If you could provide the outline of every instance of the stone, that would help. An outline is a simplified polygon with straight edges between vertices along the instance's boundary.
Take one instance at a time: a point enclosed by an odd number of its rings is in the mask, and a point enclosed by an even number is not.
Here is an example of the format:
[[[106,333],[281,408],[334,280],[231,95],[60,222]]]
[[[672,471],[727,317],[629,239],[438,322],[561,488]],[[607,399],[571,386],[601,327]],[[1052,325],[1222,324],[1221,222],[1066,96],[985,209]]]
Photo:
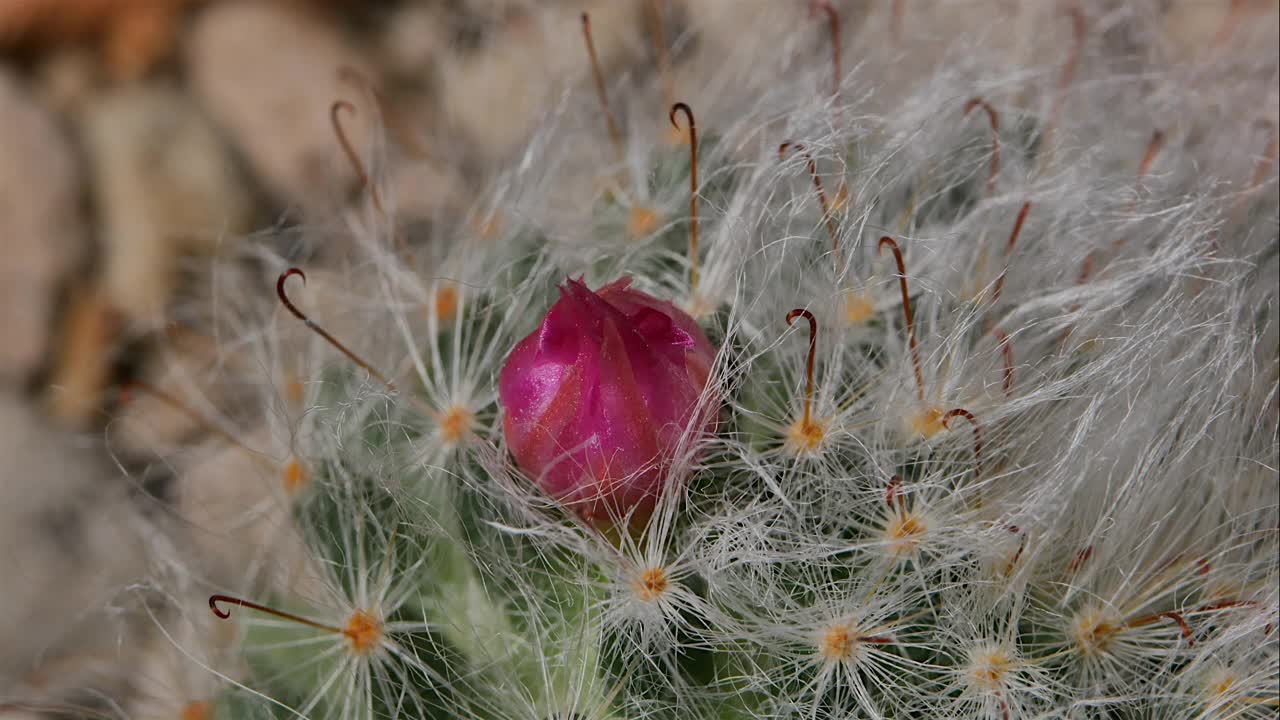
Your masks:
[[[81,116],[82,132],[89,158],[103,246],[102,284],[112,304],[134,322],[151,325],[163,321],[174,287],[179,260],[185,252],[211,253],[251,228],[253,202],[226,146],[200,110],[184,95],[166,88],[143,86],[110,91],[92,100]]]
[[[360,181],[337,140],[331,121],[331,105],[342,98],[357,106],[357,112],[342,114],[342,129],[367,168],[376,164],[368,162],[369,124],[376,115],[364,90],[340,78],[339,69],[352,68],[365,77],[373,78],[367,63],[351,44],[319,14],[279,3],[229,2],[208,7],[197,17],[185,50],[185,61],[194,93],[234,141],[264,185],[280,204],[300,206],[307,213],[320,213],[338,205]]]
[[[640,33],[642,26],[639,9],[633,4],[597,1],[573,8],[557,7],[515,14],[485,48],[441,65],[442,104],[455,131],[469,139],[481,157],[494,162],[514,151],[533,129],[538,118],[569,82],[591,93],[591,69],[581,33],[579,16],[582,10],[590,12],[593,38],[602,71],[611,85],[625,64],[642,56],[645,50]]]
[[[0,344],[0,380],[24,380],[43,363],[50,346],[57,294],[71,272],[84,262],[87,246],[81,210],[81,177],[71,146],[52,115],[34,101],[13,75],[0,68],[0,193],[0,327],[4,327],[5,341]]]
[[[117,341],[123,336],[125,324],[121,315],[111,304],[102,290],[93,284],[74,288],[61,321],[57,349],[44,397],[48,413],[63,426],[84,429],[92,425],[104,408],[104,392],[111,381],[112,371],[120,346]]]
[[[147,570],[145,546],[150,525],[130,497],[129,488],[102,452],[84,446],[83,441],[50,425],[35,408],[6,393],[0,393],[0,458],[4,458],[0,487],[0,576],[5,579],[0,598],[0,697],[56,697],[63,691],[97,685],[112,666],[120,667],[118,639],[129,635],[131,622],[123,610],[125,589],[145,577]]]
[[[61,0],[23,0],[0,5],[0,51],[16,48],[41,49],[76,43],[95,46],[101,56],[101,61],[117,81],[132,81],[142,76],[171,51],[176,39],[182,8],[192,0],[79,0],[71,4]]]
[[[291,516],[291,492],[297,489],[288,487],[287,462],[278,462],[270,451],[279,449],[264,427],[242,439],[245,447],[238,447],[216,438],[197,450],[179,473],[174,488],[174,505],[187,531],[190,550],[209,577],[224,587],[249,587],[265,582],[279,588],[295,587],[308,562],[309,553]]]

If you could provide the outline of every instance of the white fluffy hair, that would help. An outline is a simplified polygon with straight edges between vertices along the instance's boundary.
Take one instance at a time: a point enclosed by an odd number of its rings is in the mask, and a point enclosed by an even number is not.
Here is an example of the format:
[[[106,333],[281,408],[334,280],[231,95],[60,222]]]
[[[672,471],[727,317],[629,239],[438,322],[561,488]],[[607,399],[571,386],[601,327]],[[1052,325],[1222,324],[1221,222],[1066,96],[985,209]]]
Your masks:
[[[1224,41],[1185,46],[1154,2],[1016,3],[940,2],[933,15],[910,3],[840,3],[842,64],[833,71],[827,26],[791,6],[775,24],[734,3],[690,3],[671,78],[645,71],[608,79],[608,94],[626,136],[616,156],[588,81],[560,95],[524,148],[478,183],[472,213],[433,220],[429,235],[397,216],[387,174],[374,172],[382,208],[367,194],[286,250],[274,236],[252,244],[252,261],[220,266],[213,319],[225,363],[210,396],[268,459],[248,500],[297,543],[259,549],[249,566],[210,578],[214,593],[246,593],[305,617],[321,628],[240,608],[249,667],[222,675],[227,707],[279,717],[662,718],[1273,718],[1280,653],[1277,306],[1276,31],[1237,23]],[[688,434],[673,454],[667,491],[642,534],[613,536],[581,523],[515,468],[504,443],[495,383],[509,348],[534,328],[566,275],[595,287],[621,276],[694,314],[720,349],[703,401],[720,412],[714,435]],[[690,104],[698,125],[698,258],[689,256],[689,146],[668,130],[668,100]],[[271,283],[295,263],[311,282],[288,281],[289,299],[369,365],[359,368],[273,303]],[[807,376],[809,326],[784,320],[793,308],[814,316],[814,376]],[[213,482],[195,455],[179,483]],[[394,145],[367,154],[396,163]]]

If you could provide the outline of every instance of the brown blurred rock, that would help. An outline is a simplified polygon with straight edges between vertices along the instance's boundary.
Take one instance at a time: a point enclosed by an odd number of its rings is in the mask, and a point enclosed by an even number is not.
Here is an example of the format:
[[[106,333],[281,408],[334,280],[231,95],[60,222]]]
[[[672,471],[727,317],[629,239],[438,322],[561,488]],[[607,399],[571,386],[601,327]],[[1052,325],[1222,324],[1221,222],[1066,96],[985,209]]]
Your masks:
[[[78,428],[88,427],[103,408],[103,394],[111,380],[112,369],[119,350],[118,342],[124,326],[120,313],[111,305],[103,291],[90,285],[74,289],[61,323],[57,352],[45,397],[47,409],[51,416],[64,426]]]
[[[586,9],[590,14],[593,37],[602,71],[613,81],[622,66],[645,53],[639,3],[595,0],[580,7],[557,7],[514,14],[499,35],[482,51],[455,60],[441,68],[442,102],[451,124],[468,138],[482,155],[491,161],[512,152],[534,127],[534,123],[567,82],[590,87],[590,66],[581,31],[580,13]]]
[[[82,262],[87,248],[80,210],[81,181],[71,148],[49,113],[35,103],[14,77],[0,69],[0,327],[4,327],[5,341],[0,344],[0,379],[20,379],[31,373],[45,358],[51,336],[52,316],[57,290],[70,271]]]
[[[179,581],[173,595],[171,612],[157,614],[158,627],[130,643],[140,647],[138,665],[127,669],[136,690],[127,717],[142,720],[213,720],[212,703],[226,684],[219,674],[240,679],[244,676],[243,662],[238,659],[236,643],[238,632],[236,624],[220,620],[208,612],[192,612],[191,608],[201,609],[207,605],[209,593],[199,591],[190,584]]]
[[[249,229],[253,204],[228,152],[207,120],[185,95],[161,88],[135,88],[109,92],[90,103],[82,115],[83,134],[89,157],[100,220],[103,249],[103,286],[113,305],[133,321],[154,324],[162,320],[171,295],[179,255],[189,251],[210,252]]]
[[[194,0],[5,0],[0,6],[0,50],[18,47],[39,49],[76,42],[91,42],[97,44],[108,69],[117,80],[137,79],[172,50],[175,39],[181,7]]]
[[[1208,3],[1201,0],[1174,0],[1167,11],[1164,22],[1164,30],[1177,51],[1182,55],[1193,56],[1208,50],[1221,50],[1230,45],[1234,52],[1245,50],[1264,53],[1276,46],[1276,37],[1280,32],[1277,17],[1280,5],[1273,0],[1238,0]]]
[[[439,164],[424,160],[410,162],[398,162],[392,171],[390,185],[395,199],[397,211],[405,217],[430,218],[437,217],[443,212],[460,207],[465,199],[464,182],[461,176]]]
[[[287,481],[287,461],[277,461],[272,454],[280,449],[269,433],[263,429],[248,435],[242,448],[219,441],[199,449],[178,477],[174,488],[175,506],[189,533],[190,549],[212,581],[228,587],[253,586],[265,582],[279,588],[293,586],[307,564],[309,556],[291,516],[292,488]]]
[[[771,0],[683,0],[676,3],[688,17],[689,23],[698,33],[699,39],[713,52],[718,54],[741,52],[748,41],[752,51],[762,48],[775,48],[780,54],[787,44],[796,40],[797,31],[808,29],[820,36],[819,53],[828,53],[830,46],[828,20],[825,14],[815,15],[802,3],[778,3]],[[859,7],[855,9],[839,8],[840,33],[842,41],[850,39],[871,8]],[[672,40],[673,28],[668,27],[666,33],[668,43]]]
[[[368,65],[356,50],[314,11],[305,11],[286,5],[232,2],[211,6],[197,18],[186,48],[186,60],[193,91],[232,137],[255,171],[279,202],[301,205],[305,211],[319,211],[332,204],[359,181],[342,151],[331,124],[330,109],[335,100],[344,99],[356,104],[359,111],[342,115],[343,130],[368,167],[368,125],[374,115],[360,89],[339,79],[339,68],[351,67],[366,77],[372,77]]]
[[[83,48],[67,48],[54,51],[44,56],[34,68],[33,77],[34,90],[39,93],[42,101],[52,110],[65,115],[74,115],[92,95],[96,87],[102,83],[101,65],[91,52]]]
[[[128,635],[130,624],[120,611],[125,587],[146,575],[146,555],[143,550],[148,524],[129,498],[126,483],[114,482],[116,472],[104,457],[45,422],[35,409],[0,393],[0,550],[0,577],[4,577],[0,600],[0,696],[9,697],[46,693],[56,697],[58,691],[96,685],[103,670],[120,664],[118,638]]]
[[[447,11],[438,5],[421,2],[408,2],[396,10],[385,24],[378,46],[382,62],[393,72],[404,75],[429,74],[433,62],[449,51],[451,40],[448,34],[449,27]]]
[[[258,368],[242,367],[238,357],[219,358],[215,340],[172,325],[161,335],[155,335],[156,347],[135,369],[131,381],[140,381],[146,385],[134,387],[126,383],[124,394],[114,409],[110,437],[113,449],[137,457],[167,457],[195,438],[226,430],[222,424],[215,398],[223,399],[216,382],[218,363],[223,363],[222,370],[251,377]],[[151,392],[152,387],[163,396]]]

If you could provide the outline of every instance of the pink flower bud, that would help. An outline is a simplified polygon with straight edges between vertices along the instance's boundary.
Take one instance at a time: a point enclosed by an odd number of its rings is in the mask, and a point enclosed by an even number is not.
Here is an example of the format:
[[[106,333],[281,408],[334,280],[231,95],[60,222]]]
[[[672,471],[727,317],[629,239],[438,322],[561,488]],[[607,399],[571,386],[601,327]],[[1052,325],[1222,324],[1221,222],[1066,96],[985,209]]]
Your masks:
[[[601,525],[634,511],[633,522],[647,518],[669,477],[673,454],[686,430],[709,432],[716,421],[713,406],[694,421],[716,351],[694,320],[671,304],[630,288],[630,278],[622,278],[593,292],[580,281],[570,280],[560,288],[561,296],[545,316],[539,328],[514,346],[502,371],[499,384],[506,441],[519,467],[549,494],[570,506],[587,521]]]

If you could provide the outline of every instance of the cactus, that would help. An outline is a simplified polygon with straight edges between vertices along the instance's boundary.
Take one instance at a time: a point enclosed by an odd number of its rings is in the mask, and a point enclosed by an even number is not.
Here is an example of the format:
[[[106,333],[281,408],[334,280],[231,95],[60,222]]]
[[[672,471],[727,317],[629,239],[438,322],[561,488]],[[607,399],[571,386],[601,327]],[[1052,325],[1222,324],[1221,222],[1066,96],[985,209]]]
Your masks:
[[[1274,718],[1280,672],[1277,450],[1275,131],[1220,108],[1191,106],[1194,78],[1152,69],[1169,87],[1162,101],[1149,94],[1148,73],[1081,67],[1090,35],[1077,27],[1076,45],[1026,75],[1009,72],[995,51],[961,39],[923,76],[897,72],[904,55],[880,47],[848,72],[819,52],[798,51],[774,89],[762,95],[714,82],[664,108],[656,86],[631,89],[625,126],[603,120],[591,92],[580,91],[478,203],[477,217],[501,215],[495,233],[464,223],[417,243],[370,174],[364,200],[342,213],[347,236],[334,293],[303,296],[296,266],[317,277],[326,256],[286,257],[260,242],[255,263],[226,266],[217,273],[236,355],[256,359],[234,383],[242,425],[290,442],[285,461],[265,461],[266,512],[279,543],[253,545],[241,578],[217,580],[206,610],[199,581],[171,590],[177,618],[238,625],[240,658],[195,663],[221,678],[201,717],[609,719],[634,718]],[[568,277],[597,289],[626,275],[635,289],[687,312],[716,349],[699,404],[650,465],[622,469],[661,489],[632,523],[585,518],[513,459],[498,382],[510,352],[536,329]],[[558,188],[578,187],[583,166],[609,179],[565,214]],[[288,314],[246,288],[276,283]],[[538,422],[571,421],[578,405],[548,409]],[[662,140],[669,119],[686,142]]]

